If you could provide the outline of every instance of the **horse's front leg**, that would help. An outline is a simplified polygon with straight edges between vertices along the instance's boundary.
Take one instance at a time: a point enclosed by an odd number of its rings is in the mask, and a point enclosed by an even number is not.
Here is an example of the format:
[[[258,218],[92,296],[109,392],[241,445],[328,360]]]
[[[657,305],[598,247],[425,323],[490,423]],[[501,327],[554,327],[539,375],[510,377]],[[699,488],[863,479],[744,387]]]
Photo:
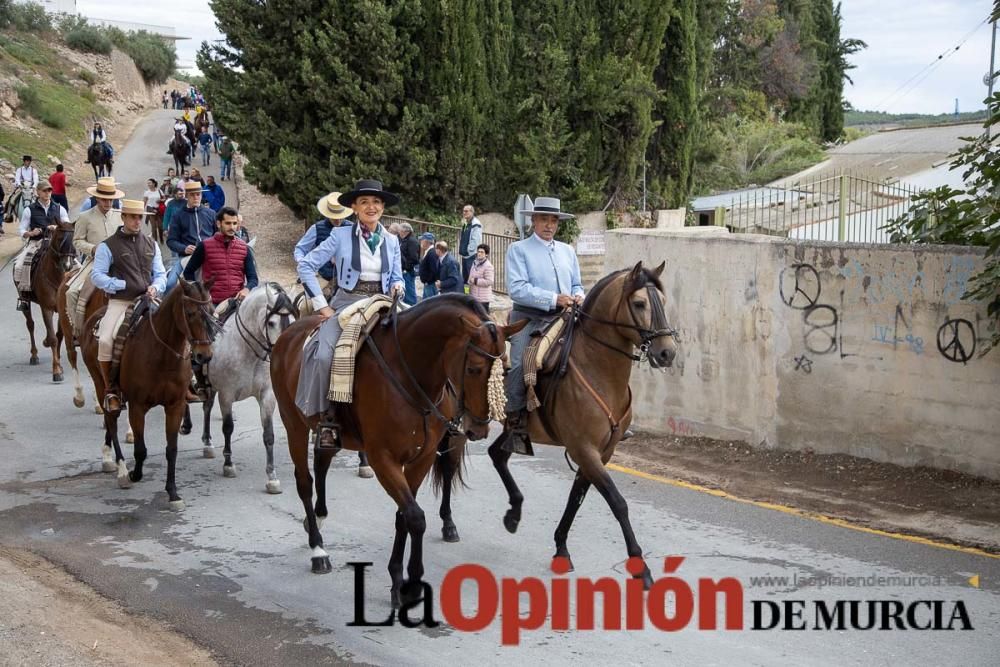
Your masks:
[[[187,409],[186,403],[182,399],[178,402],[165,407],[166,414],[165,427],[167,444],[166,449],[166,456],[168,467],[165,488],[168,495],[170,508],[174,510],[182,510],[185,504],[177,492],[175,477],[178,448],[178,431],[181,425],[181,421]],[[138,428],[136,431],[138,437]]]
[[[182,435],[186,435],[190,434],[193,428],[189,405],[185,403],[183,407],[182,416],[182,421],[179,425],[178,432]]]
[[[328,517],[328,510],[326,500],[326,483],[328,471],[332,460],[334,456],[334,452],[328,449],[318,449],[314,451],[314,468],[316,495],[315,511],[317,519],[318,525],[322,525],[322,522]]]
[[[39,365],[38,352],[35,339],[35,325],[31,311],[31,303],[28,301],[27,308],[24,312],[23,310],[30,341],[30,352],[29,365]]]
[[[211,416],[215,401],[216,396],[216,392],[210,392],[208,398],[203,405],[203,433],[202,437],[203,447],[203,458],[215,458],[215,450],[212,442],[210,422]]]
[[[223,473],[224,477],[235,477],[236,473],[232,458],[231,442],[234,429],[234,421],[232,413],[232,403],[220,398],[220,407],[223,418],[223,423],[222,427],[224,438],[224,460]]]
[[[274,441],[273,416],[276,403],[273,393],[269,389],[259,401],[260,415],[262,427],[262,435],[266,453],[266,474],[268,479],[266,483],[266,492],[272,494],[278,494],[282,492],[279,480],[276,473],[274,462]]]
[[[85,404],[85,400],[83,388],[78,366],[77,350],[73,342],[72,337],[65,338],[66,344],[66,353],[68,361],[73,371],[74,383],[74,393],[73,404],[78,408],[83,408]]]
[[[502,444],[509,435],[505,429],[488,449],[488,453],[499,476],[504,485],[509,497],[510,508],[505,514],[503,521],[505,528],[511,533],[516,533],[521,517],[521,509],[524,498],[509,470],[508,463],[511,453],[501,448]]]
[[[133,432],[134,450],[134,470],[128,475],[128,479],[132,482],[140,482],[143,476],[143,468],[144,462],[147,457],[147,449],[144,434],[144,430],[146,413],[149,409],[147,406],[131,403],[127,406],[129,423]]]
[[[401,509],[410,542],[410,556],[407,568],[407,579],[400,590],[400,602],[407,604],[420,600],[424,594],[422,578],[424,573],[423,558],[423,539],[426,528],[426,520],[424,512],[416,500],[417,491],[429,472],[436,456],[436,452],[429,458],[421,459],[406,467],[403,472],[407,486]],[[380,474],[380,481],[385,478]]]
[[[568,535],[578,510],[585,498],[591,484],[578,470],[574,479],[564,512],[555,532],[554,537],[556,548],[556,557],[563,557],[570,561],[570,572],[573,568],[567,545]]]
[[[52,356],[52,379],[55,384],[63,381],[63,370],[61,364],[60,349],[62,345],[62,338],[61,329],[54,322],[54,311],[42,308],[42,314],[46,330],[46,335],[45,346],[51,350]]]
[[[451,500],[452,485],[455,473],[455,464],[447,452],[451,441],[447,436],[439,443],[437,458],[435,465],[440,476],[442,493],[439,514],[442,521],[442,538],[445,542],[454,543],[460,541],[458,531],[452,517]]]

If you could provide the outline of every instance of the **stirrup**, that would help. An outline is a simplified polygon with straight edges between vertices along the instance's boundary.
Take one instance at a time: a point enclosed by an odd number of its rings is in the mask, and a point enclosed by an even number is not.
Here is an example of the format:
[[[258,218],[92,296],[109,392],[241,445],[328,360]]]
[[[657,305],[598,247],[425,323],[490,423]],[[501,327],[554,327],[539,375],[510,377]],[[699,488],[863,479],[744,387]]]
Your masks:
[[[508,413],[507,421],[505,425],[508,435],[501,444],[501,450],[512,453],[530,456],[534,456],[533,448],[528,432],[528,420],[526,411],[522,411],[518,413]]]
[[[330,451],[335,453],[342,450],[340,434],[340,428],[329,410],[323,413],[320,421],[317,426],[315,441],[315,450]]]
[[[16,308],[17,311],[22,312],[28,312],[30,308],[28,301],[22,298],[18,298]]]
[[[102,405],[103,410],[109,414],[115,414],[120,412],[122,407],[122,402],[120,397],[116,391],[107,391],[104,398]],[[112,400],[117,403],[117,407],[112,407],[111,402]]]

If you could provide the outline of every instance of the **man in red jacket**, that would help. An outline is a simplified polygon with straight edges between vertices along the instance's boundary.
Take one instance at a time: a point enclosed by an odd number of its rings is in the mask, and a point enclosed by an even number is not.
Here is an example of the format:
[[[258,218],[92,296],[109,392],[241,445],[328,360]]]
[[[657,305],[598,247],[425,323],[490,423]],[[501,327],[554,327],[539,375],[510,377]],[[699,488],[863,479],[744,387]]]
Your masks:
[[[221,316],[228,308],[223,305],[234,299],[241,301],[259,283],[252,251],[246,243],[238,237],[239,225],[238,211],[230,207],[223,207],[216,215],[217,232],[197,245],[184,271],[184,279],[190,281],[195,280],[197,272],[201,268],[203,283],[215,278],[210,293],[213,304],[217,307],[216,314]]]

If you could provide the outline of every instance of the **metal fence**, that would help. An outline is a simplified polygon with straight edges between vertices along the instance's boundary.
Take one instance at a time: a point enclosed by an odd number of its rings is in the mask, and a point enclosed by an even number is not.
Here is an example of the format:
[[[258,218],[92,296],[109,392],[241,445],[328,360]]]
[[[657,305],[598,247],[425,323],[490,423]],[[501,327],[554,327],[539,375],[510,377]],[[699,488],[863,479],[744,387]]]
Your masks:
[[[911,197],[919,192],[918,188],[900,182],[890,183],[844,173],[807,182],[784,183],[735,194],[730,204],[715,210],[715,224],[725,226],[735,233],[758,233],[798,239],[865,243],[889,243],[889,236],[883,226],[909,210]]]
[[[510,244],[519,240],[515,237],[484,232],[482,242],[490,247],[490,258],[495,270],[494,291],[503,294],[507,294],[506,270],[506,254]],[[461,228],[398,216],[383,216],[382,221],[384,225],[407,222],[413,227],[414,233],[418,235],[428,231],[435,235],[436,240],[444,240],[455,253],[456,259],[461,260],[457,252],[460,240]]]

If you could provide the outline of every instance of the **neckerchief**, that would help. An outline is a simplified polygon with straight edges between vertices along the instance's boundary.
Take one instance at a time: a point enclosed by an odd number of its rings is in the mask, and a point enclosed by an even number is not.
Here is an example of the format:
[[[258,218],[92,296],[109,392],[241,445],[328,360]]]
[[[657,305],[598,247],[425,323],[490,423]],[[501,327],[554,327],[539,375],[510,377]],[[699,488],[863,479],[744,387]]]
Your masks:
[[[366,242],[371,252],[374,253],[379,243],[381,237],[377,225],[374,232],[367,229],[364,225],[359,223],[361,233],[362,237]]]

